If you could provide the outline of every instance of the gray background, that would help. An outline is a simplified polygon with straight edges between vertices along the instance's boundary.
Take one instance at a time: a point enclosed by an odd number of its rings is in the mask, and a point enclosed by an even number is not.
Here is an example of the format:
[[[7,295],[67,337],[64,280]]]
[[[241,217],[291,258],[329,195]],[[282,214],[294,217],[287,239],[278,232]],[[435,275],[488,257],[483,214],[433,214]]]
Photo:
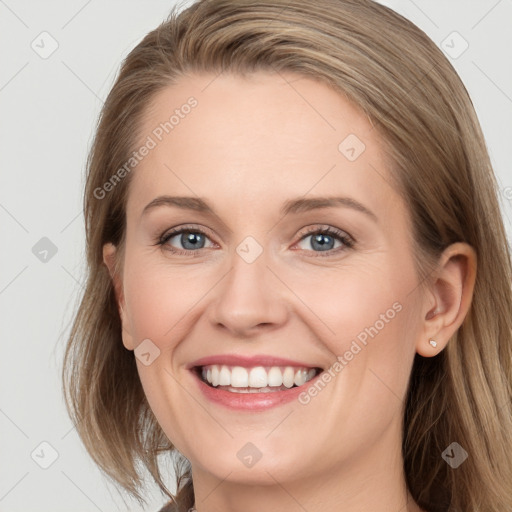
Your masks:
[[[29,511],[79,511],[142,510],[105,480],[84,449],[64,408],[60,383],[63,350],[84,277],[84,225],[81,211],[85,161],[99,110],[115,78],[121,61],[143,36],[164,20],[174,1],[135,1],[63,0],[47,2],[0,0],[0,32],[2,52],[0,83],[1,132],[0,223],[5,248],[0,253],[0,310],[2,317],[0,375],[0,512]],[[501,189],[502,210],[510,240],[512,209],[512,65],[512,0],[449,1],[393,0],[382,1],[420,26],[440,47],[452,46],[450,58],[469,91],[478,114]],[[157,510],[164,501],[154,485],[148,484],[148,494],[155,497],[145,510]],[[456,30],[470,46],[460,55],[463,41],[452,33]],[[48,57],[53,44],[59,47]]]

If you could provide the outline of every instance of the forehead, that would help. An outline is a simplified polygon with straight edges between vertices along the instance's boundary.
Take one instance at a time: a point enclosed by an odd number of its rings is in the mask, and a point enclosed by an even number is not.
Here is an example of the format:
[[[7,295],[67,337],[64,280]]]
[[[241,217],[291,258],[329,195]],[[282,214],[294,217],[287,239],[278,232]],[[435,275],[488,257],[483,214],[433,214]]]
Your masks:
[[[223,73],[219,75],[199,74],[189,75],[160,91],[152,100],[144,115],[139,146],[146,144],[151,147],[137,165],[130,184],[129,204],[139,212],[155,195],[172,192],[184,195],[216,196],[221,203],[234,199],[256,203],[263,198],[281,203],[284,197],[346,190],[374,201],[389,184],[381,139],[368,118],[341,94],[321,82],[292,73],[257,72],[245,76]]]
[[[155,95],[146,110],[143,123],[143,134],[153,133],[156,138],[179,139],[181,135],[189,135],[187,125],[194,123],[193,132],[207,143],[212,137],[219,138],[227,134],[241,139],[246,135],[252,135],[251,145],[258,148],[258,142],[280,146],[282,137],[309,138],[310,143],[318,142],[318,137],[336,144],[345,131],[362,136],[373,129],[369,119],[339,92],[320,81],[290,72],[278,73],[259,71],[244,76],[225,72],[218,75],[194,74],[181,77],[176,83],[165,88]],[[277,127],[286,129],[277,131]],[[185,122],[190,117],[193,121]]]

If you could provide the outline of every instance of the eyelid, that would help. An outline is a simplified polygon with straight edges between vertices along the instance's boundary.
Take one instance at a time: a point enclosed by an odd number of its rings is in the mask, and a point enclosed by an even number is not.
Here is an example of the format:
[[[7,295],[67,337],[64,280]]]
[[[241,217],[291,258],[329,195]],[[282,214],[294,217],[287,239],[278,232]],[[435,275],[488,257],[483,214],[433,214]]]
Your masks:
[[[356,240],[347,232],[329,225],[323,224],[316,224],[309,227],[303,228],[299,234],[299,239],[292,245],[295,246],[309,236],[317,234],[326,233],[330,236],[332,236],[343,244],[343,247],[326,251],[318,251],[299,249],[316,255],[322,257],[334,256],[341,252],[354,248]],[[185,232],[196,232],[202,234],[211,239],[210,234],[214,232],[207,227],[191,224],[184,224],[168,230],[158,237],[155,245],[160,245],[165,246],[170,239]],[[188,256],[195,256],[203,250],[208,248],[204,248],[187,250],[174,248],[165,248],[173,254],[182,254]],[[211,240],[213,244],[219,246],[217,243]]]
[[[326,232],[341,238],[346,238],[355,244],[355,239],[347,232],[333,226],[325,224],[316,224],[311,227],[307,227],[303,229],[300,234],[301,238],[299,239],[302,240],[306,236],[318,233],[324,233]]]
[[[306,228],[300,233],[300,237],[294,246],[301,242],[306,238],[311,235],[326,233],[341,242],[343,246],[336,249],[325,251],[314,251],[310,250],[305,252],[316,254],[314,257],[333,257],[338,255],[341,253],[354,248],[356,244],[356,240],[347,232],[329,225],[315,225],[314,227]]]
[[[155,245],[160,245],[165,246],[170,239],[185,232],[195,232],[200,233],[210,239],[212,238],[211,233],[212,235],[213,231],[205,227],[192,224],[186,224],[184,225],[180,225],[165,231],[162,235],[158,236]],[[174,248],[170,249],[166,248],[171,252],[182,253],[186,252],[189,255],[194,254],[204,249],[205,248],[194,250],[185,250]],[[212,243],[217,246],[220,244],[218,244],[212,240]]]

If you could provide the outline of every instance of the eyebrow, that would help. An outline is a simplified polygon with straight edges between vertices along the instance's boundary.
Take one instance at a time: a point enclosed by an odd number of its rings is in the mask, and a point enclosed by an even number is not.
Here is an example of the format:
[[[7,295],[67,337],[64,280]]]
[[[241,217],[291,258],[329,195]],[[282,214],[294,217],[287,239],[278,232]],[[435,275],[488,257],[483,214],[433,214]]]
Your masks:
[[[365,214],[377,223],[378,217],[370,210],[362,204],[354,199],[349,197],[315,197],[313,198],[302,198],[290,199],[283,204],[280,210],[280,215],[296,214],[323,208],[342,207],[347,207]],[[142,217],[151,210],[161,206],[173,206],[181,209],[190,210],[217,216],[214,210],[203,199],[196,197],[174,196],[163,195],[155,198],[145,206],[141,215]]]

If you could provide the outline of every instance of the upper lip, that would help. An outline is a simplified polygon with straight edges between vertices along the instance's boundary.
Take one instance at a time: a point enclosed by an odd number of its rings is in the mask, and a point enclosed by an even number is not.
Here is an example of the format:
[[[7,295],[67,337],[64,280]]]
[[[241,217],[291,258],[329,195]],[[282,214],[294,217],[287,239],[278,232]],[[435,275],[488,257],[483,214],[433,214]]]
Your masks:
[[[231,354],[218,354],[201,358],[189,364],[186,368],[190,369],[197,367],[217,364],[219,365],[248,367],[263,366],[269,367],[274,366],[286,366],[312,368],[321,368],[321,366],[270,355],[260,355],[246,356]]]

